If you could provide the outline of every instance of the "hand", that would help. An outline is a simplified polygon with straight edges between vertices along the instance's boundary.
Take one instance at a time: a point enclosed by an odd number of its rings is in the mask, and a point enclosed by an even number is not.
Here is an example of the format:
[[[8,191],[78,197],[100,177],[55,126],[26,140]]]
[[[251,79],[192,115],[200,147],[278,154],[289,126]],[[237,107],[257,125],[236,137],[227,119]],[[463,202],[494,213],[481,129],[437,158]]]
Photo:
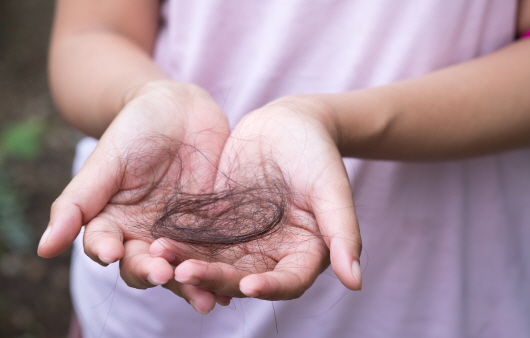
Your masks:
[[[84,248],[87,255],[97,262],[104,265],[120,260],[122,277],[132,287],[145,288],[166,283],[173,279],[173,267],[163,258],[150,256],[148,252],[149,244],[152,240],[144,227],[155,218],[160,197],[175,184],[183,184],[189,192],[204,192],[212,189],[219,157],[229,132],[226,116],[205,91],[195,86],[168,81],[157,81],[139,88],[106,130],[97,147],[81,169],[52,206],[50,224],[39,245],[39,255],[43,257],[54,257],[69,247],[85,224]],[[215,301],[213,295],[192,287],[179,285],[173,281],[166,286],[189,300],[191,294],[200,293],[209,301]]]
[[[230,249],[221,249],[213,259],[181,243],[165,239],[154,242],[151,246],[151,254],[182,257],[197,257],[176,266],[175,278],[182,283],[208,290],[218,295],[237,297],[245,296],[273,300],[291,299],[301,296],[330,262],[334,271],[344,285],[353,290],[361,289],[361,273],[359,265],[361,241],[355,214],[349,180],[335,142],[333,125],[327,118],[327,108],[315,97],[302,96],[283,98],[247,115],[237,126],[226,143],[219,165],[219,172],[214,191],[224,191],[234,189],[264,190],[266,195],[279,195],[286,196],[286,222],[272,235],[234,246]],[[273,202],[277,204],[277,198],[272,197]]]

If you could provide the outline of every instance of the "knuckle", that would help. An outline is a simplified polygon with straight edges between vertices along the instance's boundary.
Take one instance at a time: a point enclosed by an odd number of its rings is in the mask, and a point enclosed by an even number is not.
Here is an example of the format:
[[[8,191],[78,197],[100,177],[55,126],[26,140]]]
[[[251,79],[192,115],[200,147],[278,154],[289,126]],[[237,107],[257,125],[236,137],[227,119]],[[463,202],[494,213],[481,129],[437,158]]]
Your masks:
[[[289,295],[291,296],[286,300],[292,300],[300,298],[303,294],[304,294],[305,290],[301,291],[297,290],[295,293]]]
[[[85,244],[83,249],[85,254],[93,261],[103,266],[106,266],[109,265],[102,262],[101,262],[98,256],[94,251],[90,245],[87,245]]]
[[[58,197],[58,198],[54,200],[51,206],[50,211],[51,209],[51,214],[55,214],[56,213],[60,210],[62,202],[62,201],[61,197]]]
[[[127,286],[138,289],[147,289],[154,286],[147,282],[149,281],[143,280],[139,277],[134,276],[126,269],[120,269],[120,275],[122,279],[126,284]]]

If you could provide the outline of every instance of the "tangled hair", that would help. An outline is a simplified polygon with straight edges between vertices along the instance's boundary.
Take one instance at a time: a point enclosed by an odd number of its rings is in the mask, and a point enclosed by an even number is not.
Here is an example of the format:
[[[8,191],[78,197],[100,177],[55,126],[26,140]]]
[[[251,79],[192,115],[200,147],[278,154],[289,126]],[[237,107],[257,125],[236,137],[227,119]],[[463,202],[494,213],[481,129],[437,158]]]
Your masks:
[[[272,182],[275,184],[267,187],[257,186],[235,186],[220,192],[193,194],[177,191],[166,201],[160,216],[153,223],[150,232],[153,238],[166,237],[182,243],[206,246],[210,245],[227,246],[253,241],[277,230],[285,221],[285,215],[287,207],[283,182]]]
[[[128,220],[127,230],[133,237],[142,238],[148,237],[153,240],[161,238],[169,239],[186,247],[186,258],[198,258],[208,261],[217,260],[220,255],[226,257],[220,260],[230,262],[247,253],[263,250],[289,238],[289,231],[286,226],[292,216],[290,210],[293,196],[289,183],[275,163],[261,157],[252,159],[253,163],[239,164],[236,157],[230,163],[230,168],[223,170],[208,160],[208,156],[193,146],[176,142],[166,137],[152,135],[139,138],[137,142],[125,151],[125,157],[119,158],[123,174],[116,183],[121,187],[128,186],[140,186],[133,193],[128,195],[124,208],[135,207],[135,214],[141,217],[131,217],[129,212],[125,215]]]

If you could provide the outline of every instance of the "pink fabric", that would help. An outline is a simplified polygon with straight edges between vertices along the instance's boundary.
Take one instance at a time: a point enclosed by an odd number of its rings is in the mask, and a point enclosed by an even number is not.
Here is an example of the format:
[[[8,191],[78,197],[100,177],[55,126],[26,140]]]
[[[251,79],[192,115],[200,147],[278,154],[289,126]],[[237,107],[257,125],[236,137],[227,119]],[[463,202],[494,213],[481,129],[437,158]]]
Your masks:
[[[522,39],[529,38],[530,38],[530,31],[526,31],[528,32],[523,33],[520,38]]]
[[[469,337],[530,337],[530,148],[467,160],[428,163],[344,160],[352,181],[364,245],[362,264],[364,272],[363,291],[348,292],[329,270],[322,274],[304,296],[297,300],[273,303],[251,299],[235,299],[229,308],[218,307],[207,316],[198,315],[183,301],[164,289],[135,290],[126,287],[119,277],[118,265],[102,268],[84,256],[77,240],[72,271],[72,293],[85,337],[240,337],[244,338],[297,337],[371,338],[386,337],[408,338]],[[164,2],[164,22],[155,51],[156,61],[168,75],[177,80],[193,82],[206,88],[227,113],[232,126],[248,112],[279,96],[297,93],[337,92],[385,84],[419,75],[492,52],[512,42],[518,0],[372,0],[368,1],[302,0],[203,0],[199,1],[169,0]],[[77,169],[95,146],[95,140],[87,139],[78,144]]]

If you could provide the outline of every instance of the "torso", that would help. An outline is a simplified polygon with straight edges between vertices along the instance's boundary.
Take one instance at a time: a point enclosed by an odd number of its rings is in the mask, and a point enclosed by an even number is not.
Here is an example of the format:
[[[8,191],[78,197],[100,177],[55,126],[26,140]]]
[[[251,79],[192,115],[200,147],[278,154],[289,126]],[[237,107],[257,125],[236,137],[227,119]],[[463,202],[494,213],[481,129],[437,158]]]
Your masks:
[[[328,269],[301,299],[275,303],[250,299],[237,299],[227,308],[217,308],[205,317],[197,314],[183,301],[161,288],[144,291],[129,289],[119,280],[117,267],[101,268],[82,255],[76,256],[73,265],[73,293],[86,336],[105,337],[484,337],[530,337],[530,210],[530,150],[523,150],[462,161],[427,163],[345,160],[351,177],[364,245],[363,259],[364,279],[362,292],[348,292]],[[166,23],[161,30],[155,56],[160,66],[174,79],[196,83],[206,88],[228,114],[232,127],[246,113],[273,99],[288,94],[347,91],[384,84],[416,76],[488,53],[510,43],[514,37],[517,0],[339,1],[232,0],[170,1],[164,2],[163,16]],[[90,151],[94,141],[84,141],[78,154],[79,163]]]

